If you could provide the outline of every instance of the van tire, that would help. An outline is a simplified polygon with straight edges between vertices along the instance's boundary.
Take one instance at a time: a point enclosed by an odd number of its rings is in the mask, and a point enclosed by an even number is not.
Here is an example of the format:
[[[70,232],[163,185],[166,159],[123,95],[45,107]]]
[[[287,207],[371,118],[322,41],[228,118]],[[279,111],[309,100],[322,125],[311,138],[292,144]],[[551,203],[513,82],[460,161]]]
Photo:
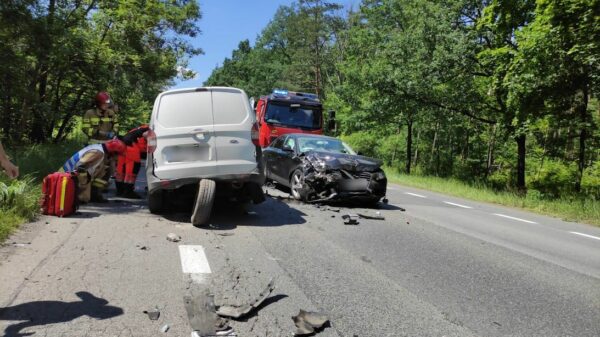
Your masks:
[[[191,223],[195,226],[203,225],[207,223],[210,217],[215,197],[216,184],[214,180],[206,179],[202,179],[199,184],[198,191],[194,207],[193,213],[191,217]]]
[[[149,211],[153,214],[160,214],[163,210],[163,204],[164,200],[163,195],[164,194],[162,190],[158,190],[151,193],[148,193],[148,205]]]

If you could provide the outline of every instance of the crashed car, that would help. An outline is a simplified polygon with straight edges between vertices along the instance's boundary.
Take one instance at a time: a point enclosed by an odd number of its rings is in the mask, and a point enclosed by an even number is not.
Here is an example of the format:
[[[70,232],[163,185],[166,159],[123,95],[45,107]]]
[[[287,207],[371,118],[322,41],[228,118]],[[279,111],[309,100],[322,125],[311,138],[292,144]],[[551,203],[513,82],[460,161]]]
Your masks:
[[[382,163],[380,160],[358,155],[346,144],[338,139],[325,136],[305,134],[288,134],[276,138],[263,152],[264,167],[267,178],[290,188],[292,196],[296,199],[308,202],[316,202],[342,200],[357,201],[374,205],[386,195],[387,179],[381,167]]]

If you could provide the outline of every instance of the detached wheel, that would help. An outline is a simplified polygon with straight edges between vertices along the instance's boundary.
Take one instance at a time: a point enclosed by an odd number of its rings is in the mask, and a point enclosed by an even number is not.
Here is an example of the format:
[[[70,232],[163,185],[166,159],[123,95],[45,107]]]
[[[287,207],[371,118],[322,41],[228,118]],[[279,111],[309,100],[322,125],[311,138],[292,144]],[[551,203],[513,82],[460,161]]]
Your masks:
[[[164,205],[164,196],[163,198],[164,193],[163,190],[157,190],[152,193],[148,193],[148,203],[149,211],[153,214],[159,214],[163,211]]]
[[[191,217],[191,223],[195,226],[203,225],[207,223],[209,219],[211,214],[215,196],[216,184],[214,180],[206,179],[202,179],[200,182],[192,216]]]
[[[293,198],[297,200],[305,200],[306,198],[304,190],[304,176],[303,172],[299,169],[298,169],[293,172],[293,173],[290,179],[290,187],[291,193]]]

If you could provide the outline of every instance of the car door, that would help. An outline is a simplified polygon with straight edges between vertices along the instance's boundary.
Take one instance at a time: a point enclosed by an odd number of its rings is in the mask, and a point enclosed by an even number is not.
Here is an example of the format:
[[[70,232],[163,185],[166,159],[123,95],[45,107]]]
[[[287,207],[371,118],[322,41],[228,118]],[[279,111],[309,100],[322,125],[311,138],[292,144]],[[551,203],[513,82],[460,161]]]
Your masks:
[[[297,166],[297,138],[293,135],[289,135],[283,143],[282,148],[280,152],[280,157],[278,161],[278,173],[282,183],[288,186],[289,184],[289,179],[293,169]]]
[[[285,184],[285,180],[282,177],[282,161],[284,158],[285,154],[282,148],[284,143],[289,136],[284,135],[274,140],[269,148],[268,155],[268,164],[270,177],[274,180]]]
[[[237,175],[250,173],[257,168],[257,157],[256,148],[252,140],[251,131],[255,121],[255,115],[253,112],[248,98],[244,91],[235,88],[215,87],[211,87],[213,112],[214,122],[214,130],[218,171],[218,175]]]
[[[212,95],[210,90],[201,88],[197,89],[188,89],[166,92],[159,95],[155,102],[154,111],[151,122],[156,138],[156,149],[153,154],[153,161],[154,175],[160,179],[168,180],[195,177],[204,177],[213,176],[216,172],[216,147],[212,106]]]
[[[264,163],[266,170],[266,174],[269,179],[277,180],[276,176],[274,173],[275,168],[276,170],[278,153],[277,153],[281,148],[285,136],[281,136],[273,141],[268,147],[264,148],[262,152],[263,156]]]

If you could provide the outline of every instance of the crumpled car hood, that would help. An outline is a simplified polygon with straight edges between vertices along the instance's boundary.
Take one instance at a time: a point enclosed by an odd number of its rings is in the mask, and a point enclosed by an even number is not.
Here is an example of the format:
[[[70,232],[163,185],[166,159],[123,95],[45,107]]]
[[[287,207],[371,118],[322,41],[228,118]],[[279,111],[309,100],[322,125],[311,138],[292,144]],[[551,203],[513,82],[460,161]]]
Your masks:
[[[376,171],[381,167],[382,163],[380,160],[364,156],[347,154],[336,153],[315,151],[309,151],[304,154],[306,159],[312,163],[317,162],[323,162],[327,170],[335,170],[360,171],[371,172]]]

